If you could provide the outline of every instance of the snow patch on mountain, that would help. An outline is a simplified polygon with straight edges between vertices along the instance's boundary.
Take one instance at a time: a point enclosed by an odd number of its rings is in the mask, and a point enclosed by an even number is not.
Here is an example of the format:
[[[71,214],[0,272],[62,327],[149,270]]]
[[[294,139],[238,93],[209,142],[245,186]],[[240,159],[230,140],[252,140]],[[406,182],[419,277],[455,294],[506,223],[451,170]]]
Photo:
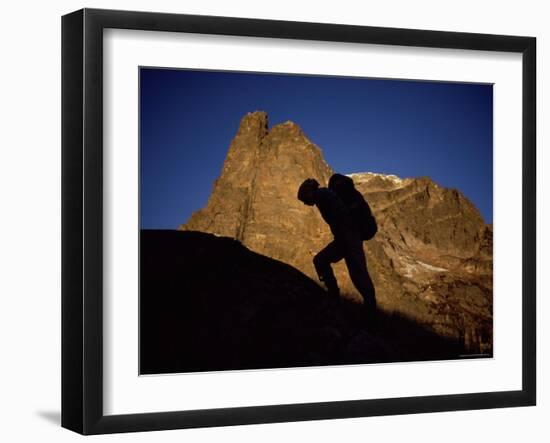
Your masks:
[[[375,178],[379,178],[385,181],[389,181],[395,186],[403,186],[409,183],[412,179],[406,178],[404,179],[392,174],[385,174],[370,172],[358,172],[360,173],[355,173],[345,174],[349,177],[353,179],[356,184],[366,183],[370,181]]]

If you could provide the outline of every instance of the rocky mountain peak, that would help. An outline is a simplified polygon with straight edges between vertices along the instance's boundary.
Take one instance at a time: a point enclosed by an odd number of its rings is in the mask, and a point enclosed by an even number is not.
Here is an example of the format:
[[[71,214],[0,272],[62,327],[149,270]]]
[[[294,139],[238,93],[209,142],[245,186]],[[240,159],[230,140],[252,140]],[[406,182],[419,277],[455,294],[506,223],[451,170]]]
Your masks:
[[[282,238],[285,231],[295,225],[302,230],[306,229],[302,222],[312,211],[296,199],[297,189],[304,179],[310,177],[316,178],[320,183],[326,184],[332,172],[324,160],[320,149],[310,141],[298,125],[289,121],[273,126],[269,131],[267,114],[261,110],[245,115],[241,120],[237,133],[231,142],[220,176],[215,182],[213,190],[206,207],[194,213],[186,223],[179,228],[183,230],[196,230],[236,238],[255,250],[264,250],[267,243],[280,252],[272,253],[273,258],[286,258],[289,252],[284,249],[294,250],[290,243],[286,245]]]
[[[357,187],[361,187],[367,189],[372,192],[376,189],[384,190],[397,189],[410,184],[413,179],[411,178],[401,178],[392,174],[385,174],[370,172],[362,172],[347,174],[354,182]]]
[[[289,120],[282,123],[277,124],[272,127],[270,132],[274,135],[279,134],[289,136],[289,135],[300,136],[304,136],[303,132],[300,126],[292,121]]]
[[[262,111],[256,111],[245,114],[241,119],[238,130],[238,134],[250,133],[258,135],[260,138],[266,135],[268,131],[268,116],[266,112]]]
[[[492,230],[486,226],[477,208],[457,190],[440,186],[428,177],[402,178],[389,174],[365,172],[350,174],[360,192],[366,197],[378,222],[379,230],[375,238],[365,244],[369,269],[376,287],[379,304],[388,311],[396,311],[426,324],[444,335],[464,340],[468,348],[481,352],[492,344]],[[329,229],[320,217],[316,208],[303,205],[296,197],[298,186],[307,178],[315,178],[325,187],[333,171],[324,159],[321,149],[311,141],[297,124],[289,121],[268,128],[268,117],[265,112],[257,111],[244,116],[232,141],[221,172],[206,206],[193,214],[179,229],[205,232],[236,239],[252,250],[291,265],[313,278],[317,278],[312,265],[312,257],[332,239]],[[337,263],[335,272],[343,290],[351,298],[359,299],[343,263]]]

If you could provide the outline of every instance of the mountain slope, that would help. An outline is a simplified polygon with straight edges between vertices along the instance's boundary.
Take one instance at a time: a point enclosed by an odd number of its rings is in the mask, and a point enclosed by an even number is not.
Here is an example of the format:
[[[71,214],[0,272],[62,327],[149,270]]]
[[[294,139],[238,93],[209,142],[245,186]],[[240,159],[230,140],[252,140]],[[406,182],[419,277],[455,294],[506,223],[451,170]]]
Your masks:
[[[458,358],[465,351],[460,343],[439,336],[403,317],[381,313],[379,331],[374,335],[368,332],[361,305],[344,301],[338,304],[331,303],[326,294],[315,282],[291,266],[253,252],[234,239],[198,232],[158,231],[142,231],[140,245],[140,373],[147,374],[238,369],[290,367]]]

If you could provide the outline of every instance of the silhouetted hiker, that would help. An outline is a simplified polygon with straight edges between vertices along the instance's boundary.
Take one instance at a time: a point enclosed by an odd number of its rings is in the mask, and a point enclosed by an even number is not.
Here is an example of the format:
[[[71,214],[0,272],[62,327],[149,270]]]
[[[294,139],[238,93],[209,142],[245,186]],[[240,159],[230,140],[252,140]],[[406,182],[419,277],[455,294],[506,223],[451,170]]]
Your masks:
[[[334,238],[331,242],[314,257],[313,262],[319,278],[327,287],[329,294],[337,298],[340,294],[339,289],[331,264],[344,259],[352,282],[364,299],[364,303],[369,319],[373,323],[375,319],[376,308],[375,289],[367,269],[366,260],[363,248],[363,235],[353,220],[351,211],[334,191],[320,186],[316,180],[310,178],[303,182],[298,191],[298,199],[308,206],[317,206],[323,218],[330,228]]]

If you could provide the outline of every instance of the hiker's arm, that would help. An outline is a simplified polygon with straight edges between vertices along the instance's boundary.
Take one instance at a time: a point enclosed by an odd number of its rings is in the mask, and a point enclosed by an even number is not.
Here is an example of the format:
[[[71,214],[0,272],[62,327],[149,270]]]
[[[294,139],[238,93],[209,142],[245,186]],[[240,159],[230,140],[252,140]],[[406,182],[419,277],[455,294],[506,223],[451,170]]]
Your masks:
[[[328,224],[332,226],[344,225],[348,222],[349,214],[345,206],[337,196],[330,192],[322,192],[319,199],[318,206]]]

